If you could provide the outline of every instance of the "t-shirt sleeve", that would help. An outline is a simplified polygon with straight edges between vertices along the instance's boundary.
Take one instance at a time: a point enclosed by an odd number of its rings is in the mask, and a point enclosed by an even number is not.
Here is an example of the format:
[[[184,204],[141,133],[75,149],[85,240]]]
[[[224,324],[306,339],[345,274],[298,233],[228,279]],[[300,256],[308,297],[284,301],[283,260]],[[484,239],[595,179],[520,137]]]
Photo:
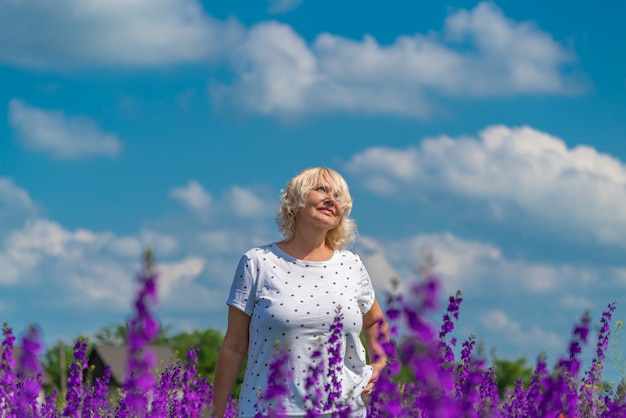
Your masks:
[[[241,310],[248,315],[251,316],[254,307],[257,283],[256,276],[252,274],[252,260],[245,254],[240,260],[235,273],[231,287],[229,296],[227,300],[227,304]]]
[[[359,305],[362,315],[366,314],[371,308],[374,302],[375,298],[375,293],[369,274],[366,269],[359,257],[358,263],[360,270],[360,279],[361,295],[359,301]]]

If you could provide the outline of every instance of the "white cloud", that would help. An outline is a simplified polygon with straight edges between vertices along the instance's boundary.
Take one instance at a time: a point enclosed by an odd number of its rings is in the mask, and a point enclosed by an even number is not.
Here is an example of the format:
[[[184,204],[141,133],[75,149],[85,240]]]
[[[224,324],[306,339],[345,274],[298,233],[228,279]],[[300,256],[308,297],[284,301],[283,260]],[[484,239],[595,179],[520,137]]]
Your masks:
[[[55,4],[33,0],[0,3],[0,62],[30,68],[60,70],[108,66],[151,66],[224,59],[233,65],[238,78],[234,85],[211,85],[212,93],[218,102],[252,112],[287,118],[309,113],[344,111],[348,112],[387,113],[427,117],[437,110],[440,97],[504,97],[520,94],[571,94],[585,88],[584,83],[572,77],[573,54],[531,22],[517,22],[507,18],[493,3],[481,3],[471,10],[459,10],[449,14],[442,31],[400,36],[391,44],[382,44],[368,34],[359,41],[321,32],[310,45],[290,26],[273,21],[260,22],[247,30],[235,20],[218,21],[206,13],[198,0],[58,0]],[[270,0],[270,12],[283,13],[299,5],[299,0]]]
[[[168,299],[171,295],[172,289],[181,287],[187,285],[197,277],[204,269],[206,263],[204,259],[199,257],[189,257],[181,261],[173,263],[162,263],[158,265],[159,278],[158,282],[159,300]]]
[[[433,254],[435,261],[433,272],[440,278],[441,289],[439,295],[442,300],[460,289],[463,294],[459,324],[456,331],[457,337],[472,333],[489,346],[495,345],[506,356],[527,356],[529,351],[536,353],[545,349],[551,356],[566,349],[565,343],[569,337],[572,321],[585,310],[591,310],[595,317],[614,298],[616,286],[620,273],[613,268],[598,264],[593,265],[565,264],[554,262],[539,262],[508,257],[496,246],[486,243],[462,239],[450,234],[425,234],[399,239],[378,239],[360,236],[355,249],[361,255],[377,290],[379,300],[384,301],[390,276],[400,279],[399,294],[407,296],[408,285],[419,279],[418,266],[424,254]]]
[[[263,199],[252,191],[235,186],[221,196],[217,214],[220,218],[218,227],[199,226],[197,219],[186,217],[170,230],[166,225],[154,226],[134,234],[119,236],[111,232],[96,232],[84,229],[69,230],[62,225],[39,214],[27,191],[18,187],[10,178],[0,178],[0,216],[9,211],[28,213],[22,222],[0,225],[2,233],[0,241],[0,288],[13,289],[17,292],[27,292],[30,298],[44,300],[39,312],[45,312],[49,309],[77,309],[99,312],[106,317],[127,311],[137,285],[133,279],[134,273],[140,268],[141,252],[150,246],[154,251],[161,277],[158,284],[161,305],[170,312],[208,312],[223,306],[236,264],[245,249],[270,241],[268,230],[248,211],[264,211]],[[198,202],[193,190],[205,191],[197,182],[195,187],[182,188],[175,195],[188,202]],[[206,201],[196,207],[207,208]],[[230,228],[225,226],[234,221]]]
[[[12,285],[19,282],[21,277],[27,273],[33,270],[35,266],[39,263],[40,258],[38,254],[20,251],[8,248],[4,252],[0,252],[0,284],[8,285]]]
[[[531,326],[526,330],[520,323],[510,318],[504,311],[498,310],[492,310],[485,313],[480,316],[480,321],[486,329],[501,336],[509,342],[523,347],[532,348],[539,346],[543,349],[556,350],[562,350],[565,346],[565,342],[558,334],[544,330],[536,326]]]
[[[142,243],[143,248],[152,248],[157,257],[164,256],[171,256],[179,247],[179,243],[176,237],[153,230],[146,230],[141,232],[140,236],[140,240]]]
[[[375,287],[381,290],[388,289],[390,279],[394,277],[405,283],[418,276],[419,266],[427,255],[434,260],[434,271],[441,280],[443,295],[452,295],[458,290],[468,293],[505,297],[507,295],[527,295],[534,298],[551,296],[558,291],[560,300],[563,292],[558,289],[570,288],[582,291],[601,291],[599,284],[611,285],[619,280],[619,274],[613,269],[590,265],[585,266],[562,263],[550,263],[516,259],[505,256],[498,246],[485,242],[466,240],[448,233],[424,234],[398,239],[378,240],[372,237],[360,236],[356,244],[356,249],[363,259],[367,267]]]
[[[106,245],[106,247],[110,253],[116,256],[136,260],[140,260],[144,251],[149,247],[153,252],[155,257],[159,258],[172,256],[179,247],[179,243],[175,237],[155,231],[148,230],[140,232],[137,236],[129,236],[119,237],[109,234],[109,240]]]
[[[254,218],[265,217],[272,213],[272,208],[268,202],[256,195],[253,191],[236,186],[232,186],[230,190],[227,198],[234,213],[241,217],[248,218]]]
[[[268,12],[274,14],[282,14],[287,13],[298,7],[302,2],[302,0],[269,0]]]
[[[27,191],[17,185],[13,179],[9,177],[0,177],[0,232],[14,228],[16,225],[20,225],[27,220],[37,215],[40,210]]]
[[[53,157],[61,159],[80,159],[96,155],[115,156],[121,151],[121,143],[115,135],[102,132],[91,120],[81,117],[68,117],[62,112],[39,109],[29,105],[17,99],[12,99],[9,103],[9,124],[17,131],[19,138],[26,148],[38,151],[49,152]]]
[[[479,55],[475,60],[465,55],[462,63],[467,69],[454,68],[463,72],[456,80],[462,83],[454,87],[458,92],[465,91],[477,95],[507,95],[522,92],[567,92],[567,80],[558,72],[562,65],[573,60],[571,54],[555,42],[550,35],[540,30],[531,22],[518,23],[506,18],[494,4],[485,2],[480,4],[471,11],[461,10],[449,16],[446,22],[444,32],[449,41],[462,43],[468,41],[475,45]]]
[[[560,304],[565,308],[571,309],[577,312],[590,309],[594,306],[593,302],[586,297],[582,296],[568,295],[564,295],[561,299]]]
[[[34,251],[51,256],[59,256],[77,258],[81,254],[73,252],[78,248],[73,248],[72,244],[94,243],[97,239],[95,235],[88,231],[79,229],[74,232],[69,232],[56,223],[42,219],[36,219],[32,221],[27,222],[23,229],[16,231],[7,238],[6,242],[8,246],[16,250],[25,252]]]
[[[195,212],[200,215],[206,216],[211,206],[212,198],[210,194],[205,190],[201,184],[194,180],[191,180],[187,186],[175,188],[170,191],[170,197],[174,198],[188,207]]]
[[[214,254],[235,254],[244,251],[253,245],[250,241],[250,237],[232,230],[222,229],[215,230],[205,231],[199,234],[198,239],[206,249],[207,252]]]
[[[124,257],[129,257],[137,259],[142,255],[143,248],[140,242],[137,238],[133,237],[121,237],[113,239],[108,245],[108,248],[111,253],[117,256]]]
[[[53,2],[43,2],[36,0],[0,2],[0,62],[28,68],[64,70],[74,68],[118,65],[127,66],[149,66],[203,60],[223,54],[240,35],[242,30],[239,23],[231,20],[221,23],[205,13],[200,1],[192,0],[61,0]]]
[[[626,286],[626,267],[617,267],[619,268],[614,268],[614,272],[616,280],[617,283],[623,286]]]
[[[250,29],[246,40],[239,48],[235,66],[241,74],[241,80],[234,86],[213,86],[213,92],[218,100],[235,101],[237,106],[242,106],[247,109],[264,114],[304,112],[308,106],[306,102],[310,89],[316,86],[318,75],[316,58],[308,48],[305,42],[290,26],[276,22],[265,22],[255,26]]]
[[[66,323],[68,312],[101,323],[119,323],[132,309],[132,301],[138,286],[134,276],[140,267],[142,250],[149,246],[153,249],[160,278],[157,283],[159,301],[156,313],[163,322],[177,326],[183,323],[193,323],[196,328],[225,326],[226,298],[238,260],[246,249],[271,241],[273,234],[262,219],[243,217],[230,206],[232,198],[241,205],[251,196],[255,197],[247,203],[256,206],[262,199],[259,192],[237,187],[229,189],[220,196],[216,213],[216,225],[206,223],[188,215],[173,221],[170,217],[163,223],[154,223],[139,232],[121,235],[112,232],[70,228],[44,217],[26,191],[18,186],[9,178],[0,178],[0,219],[5,219],[7,212],[23,213],[17,222],[4,222],[0,227],[0,309],[10,309],[8,318],[12,323],[29,318],[36,321],[45,329],[52,327],[62,328],[70,337],[86,331],[75,328],[82,325]],[[33,301],[38,304],[33,311]]]
[[[626,246],[626,213],[622,209],[626,204],[626,167],[621,161],[587,146],[569,147],[560,139],[528,127],[511,128],[503,126],[492,126],[481,132],[478,138],[465,137],[455,138],[444,136],[423,140],[419,148],[395,149],[382,147],[370,148],[352,157],[346,169],[375,193],[392,196],[402,193],[404,197],[420,198],[447,195],[460,199],[468,204],[480,202],[488,204],[495,212],[489,213],[481,212],[482,219],[491,222],[505,219],[520,211],[542,227],[542,233],[554,233],[595,239],[603,244]],[[392,162],[398,154],[405,154],[399,165],[407,168],[400,173]]]
[[[47,280],[62,278],[62,283],[58,284],[57,290],[63,292],[63,308],[70,306],[108,312],[127,312],[131,307],[130,302],[137,286],[133,278],[132,270],[133,264],[120,262],[114,259],[104,259],[91,252],[88,259],[70,267],[62,260],[48,259],[46,265],[57,265],[57,272]]]
[[[17,185],[14,180],[8,177],[0,177],[0,237],[2,237],[2,241],[0,241],[0,284],[12,284],[17,282],[23,272],[32,270],[37,265],[39,258],[36,254],[26,253],[17,248],[11,248],[9,245],[3,252],[3,248],[12,237],[11,232],[16,228],[33,219],[38,215],[39,209],[26,190]]]
[[[139,267],[143,247],[142,242],[148,237],[154,242],[161,241],[161,245],[156,245],[157,264],[161,277],[158,284],[161,303],[171,305],[174,301],[179,307],[185,305],[185,297],[202,292],[194,281],[204,270],[205,260],[200,257],[188,257],[181,260],[167,256],[167,250],[175,247],[176,239],[157,232],[144,232],[136,236],[119,237],[109,232],[97,233],[81,229],[70,231],[55,222],[41,218],[35,218],[8,234],[0,244],[0,286],[28,289],[33,296],[40,292],[46,292],[44,305],[57,306],[62,303],[64,309],[85,308],[103,312],[126,312],[137,285],[132,277]],[[160,253],[157,248],[166,249]],[[43,312],[47,307],[41,306]]]
[[[397,240],[390,240],[378,241],[371,237],[360,236],[357,245],[357,250],[362,256],[374,283],[381,288],[387,287],[390,278],[395,277],[404,281],[415,276],[420,264],[427,255],[433,256],[436,264],[435,271],[441,276],[445,294],[453,294],[456,290],[471,287],[482,286],[488,277],[484,277],[485,272],[504,261],[499,249],[495,246],[479,242],[465,241],[447,233],[442,234],[424,234]]]
[[[208,219],[209,211],[213,218],[224,218],[234,216],[239,218],[254,219],[263,218],[272,214],[272,205],[264,198],[256,192],[252,190],[234,185],[226,192],[216,200],[207,192],[201,184],[192,179],[187,186],[175,188],[170,191],[170,197],[174,198],[192,210],[203,219]]]
[[[386,256],[385,247],[374,239],[364,236],[359,236],[357,247],[359,248],[359,253],[375,288],[387,290],[393,290],[391,285],[393,279],[399,279],[399,275]]]
[[[290,26],[274,22],[262,22],[251,28],[237,55],[237,68],[241,76],[237,84],[212,89],[216,98],[254,112],[282,116],[291,116],[308,113],[340,111],[374,113],[394,113],[427,118],[435,109],[437,96],[500,97],[529,93],[568,94],[585,88],[580,81],[569,78],[562,70],[573,62],[573,55],[550,36],[529,22],[516,22],[505,17],[497,7],[490,3],[481,3],[471,10],[459,10],[449,16],[441,33],[430,32],[426,35],[400,36],[392,44],[382,45],[369,35],[358,41],[327,33],[320,34],[310,46]]]
[[[2,203],[3,211],[7,211],[7,208],[12,208],[32,214],[36,212],[36,205],[32,200],[28,192],[16,185],[12,179],[8,177],[0,177],[0,203]]]
[[[61,258],[70,263],[80,261],[84,254],[85,246],[99,247],[107,236],[97,236],[88,231],[80,229],[73,232],[67,231],[58,224],[41,218],[34,218],[27,221],[22,227],[7,234],[0,247],[0,283],[15,284],[22,278],[28,277],[28,274],[36,270],[46,258]]]

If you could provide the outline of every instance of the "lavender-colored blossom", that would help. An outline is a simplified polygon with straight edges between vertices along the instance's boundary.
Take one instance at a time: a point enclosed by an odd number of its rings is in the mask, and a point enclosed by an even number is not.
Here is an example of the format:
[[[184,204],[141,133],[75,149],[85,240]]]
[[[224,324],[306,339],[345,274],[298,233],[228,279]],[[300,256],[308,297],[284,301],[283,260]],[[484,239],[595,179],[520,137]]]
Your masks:
[[[324,372],[324,362],[322,350],[321,348],[312,352],[310,365],[308,365],[305,383],[305,389],[306,393],[305,400],[305,404],[307,410],[305,418],[315,418],[320,416],[323,410],[322,399],[323,401],[323,393],[320,384],[319,378]]]
[[[6,321],[3,325],[3,331],[2,354],[0,361],[0,416],[10,418],[14,416],[13,412],[14,408],[14,399],[16,391],[15,368],[15,364],[13,356],[13,352],[15,337]]]
[[[187,352],[187,361],[185,364],[182,376],[182,393],[181,412],[182,416],[194,417],[201,416],[208,399],[210,386],[207,380],[198,376],[195,368],[198,363],[197,352],[197,348],[193,348]]]
[[[611,332],[611,323],[612,315],[616,308],[616,302],[611,302],[603,313],[601,319],[601,326],[596,345],[596,354],[592,360],[591,364],[585,373],[580,390],[578,402],[578,407],[580,412],[590,416],[595,416],[599,414],[603,404],[609,404],[614,405],[611,401],[604,396],[600,388],[603,363],[605,359]]]
[[[40,410],[40,418],[58,418],[57,401],[58,390],[55,387],[51,392],[51,393],[45,396],[44,402]]]
[[[269,369],[267,386],[265,391],[261,393],[256,408],[257,412],[254,418],[267,417],[277,418],[286,416],[283,400],[291,395],[290,383],[294,377],[291,368],[289,367],[290,357],[288,348],[278,342],[277,341],[273,358],[269,365]]]
[[[40,331],[38,327],[31,325],[21,340],[22,350],[19,362],[19,377],[18,384],[16,388],[16,408],[19,415],[25,418],[39,416],[39,407],[37,403],[37,398],[41,390],[41,384],[42,368],[39,362],[38,358],[42,353],[43,349],[43,345],[41,341]]]
[[[63,416],[78,418],[81,416],[84,398],[85,394],[83,384],[83,372],[87,366],[87,362],[86,355],[87,345],[86,341],[80,339],[75,343],[74,350],[74,355],[75,361],[70,366],[70,370],[67,383],[66,406],[63,412]]]
[[[156,357],[148,346],[158,333],[159,327],[158,322],[151,312],[151,307],[157,303],[157,296],[156,285],[157,275],[153,268],[152,252],[148,250],[145,254],[143,270],[137,276],[140,288],[134,303],[134,314],[128,323],[127,330],[128,358],[126,376],[123,388],[124,395],[120,404],[120,413],[141,417],[146,415],[149,394],[153,391],[156,381],[153,372],[156,365]]]
[[[171,417],[182,416],[182,406],[180,397],[178,395],[178,391],[181,385],[181,364],[178,362],[167,367],[161,376],[154,392],[154,397],[151,406],[151,417]]]
[[[456,296],[450,296],[448,306],[446,312],[443,317],[443,322],[439,334],[439,346],[443,353],[440,360],[442,362],[453,363],[455,359],[452,347],[456,346],[456,340],[453,336],[449,344],[445,338],[454,330],[454,324],[453,320],[458,320],[459,316],[459,308],[461,301],[462,303],[461,291],[457,291]]]
[[[112,415],[112,411],[108,401],[108,391],[111,374],[111,369],[109,365],[105,365],[103,376],[97,378],[92,382],[83,382],[84,387],[83,391],[84,395],[82,413],[82,418],[101,417]]]
[[[342,409],[340,402],[341,400],[342,390],[340,377],[343,365],[343,327],[341,311],[341,307],[337,307],[336,315],[333,322],[330,327],[330,335],[328,343],[328,370],[327,372],[328,382],[325,388],[327,396],[327,402],[325,406],[326,410]]]

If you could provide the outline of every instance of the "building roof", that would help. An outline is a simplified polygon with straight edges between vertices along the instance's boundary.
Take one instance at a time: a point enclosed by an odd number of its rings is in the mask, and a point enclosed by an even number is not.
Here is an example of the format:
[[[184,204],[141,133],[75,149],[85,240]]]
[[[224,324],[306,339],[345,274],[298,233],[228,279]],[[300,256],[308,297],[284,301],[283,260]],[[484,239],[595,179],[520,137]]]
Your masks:
[[[95,345],[89,355],[88,360],[89,364],[93,364],[96,356],[99,357],[103,364],[111,366],[111,383],[121,386],[125,380],[128,357],[128,346]],[[156,366],[153,372],[157,379],[167,367],[176,363],[178,359],[173,349],[169,346],[149,346],[148,348],[155,354],[156,360]]]

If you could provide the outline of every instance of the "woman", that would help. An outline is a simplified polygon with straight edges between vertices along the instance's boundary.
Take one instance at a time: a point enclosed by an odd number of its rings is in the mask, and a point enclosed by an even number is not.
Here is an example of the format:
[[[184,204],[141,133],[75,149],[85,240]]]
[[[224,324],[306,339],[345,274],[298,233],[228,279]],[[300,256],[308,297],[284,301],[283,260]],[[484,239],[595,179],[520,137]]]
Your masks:
[[[259,409],[259,394],[267,387],[269,367],[277,341],[289,351],[289,363],[294,379],[289,383],[291,394],[283,400],[286,416],[304,416],[311,404],[307,397],[306,377],[313,353],[326,343],[330,335],[329,328],[338,312],[342,315],[343,330],[340,403],[351,410],[351,417],[366,417],[365,408],[361,395],[370,393],[387,359],[378,340],[388,338],[387,322],[375,297],[369,276],[359,257],[344,248],[355,236],[355,224],[349,217],[352,201],[347,184],[340,174],[333,170],[322,167],[305,170],[289,181],[281,196],[277,222],[285,240],[249,250],[241,259],[235,275],[228,300],[228,325],[216,367],[212,415],[222,418],[227,400],[247,355],[247,366],[238,404],[239,417],[253,417]],[[363,330],[371,364],[367,364],[365,350],[358,336]],[[338,407],[318,405],[318,412],[330,415]],[[324,373],[317,377],[322,381],[321,387],[331,379]]]

